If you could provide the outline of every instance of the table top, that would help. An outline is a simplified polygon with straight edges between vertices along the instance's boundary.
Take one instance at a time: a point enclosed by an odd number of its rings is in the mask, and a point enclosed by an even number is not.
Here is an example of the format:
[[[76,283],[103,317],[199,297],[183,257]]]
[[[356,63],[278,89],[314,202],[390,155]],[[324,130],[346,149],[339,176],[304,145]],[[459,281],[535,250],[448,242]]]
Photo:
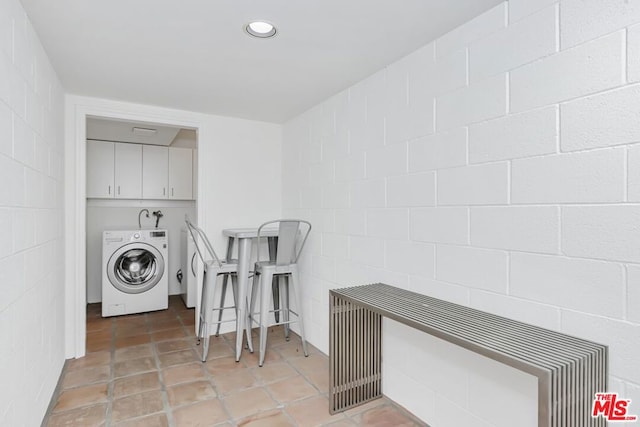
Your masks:
[[[239,239],[246,238],[257,238],[258,227],[254,228],[248,227],[250,228],[239,228],[223,229],[222,231],[223,235],[227,237],[231,237]],[[266,237],[271,237],[278,236],[279,230],[277,227],[266,227],[262,229],[261,236]]]

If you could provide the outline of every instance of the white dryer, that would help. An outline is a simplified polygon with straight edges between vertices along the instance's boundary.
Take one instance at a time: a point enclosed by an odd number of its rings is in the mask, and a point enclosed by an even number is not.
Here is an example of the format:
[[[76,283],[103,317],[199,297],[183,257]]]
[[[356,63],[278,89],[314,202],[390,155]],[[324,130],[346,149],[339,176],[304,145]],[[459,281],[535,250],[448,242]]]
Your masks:
[[[196,296],[197,288],[196,284],[197,276],[198,261],[196,255],[195,245],[192,236],[186,229],[181,229],[181,258],[182,278],[180,284],[180,294],[187,308],[195,308],[197,295]]]
[[[119,230],[103,232],[102,297],[102,316],[104,317],[168,309],[168,234],[166,230],[156,229],[149,230]]]

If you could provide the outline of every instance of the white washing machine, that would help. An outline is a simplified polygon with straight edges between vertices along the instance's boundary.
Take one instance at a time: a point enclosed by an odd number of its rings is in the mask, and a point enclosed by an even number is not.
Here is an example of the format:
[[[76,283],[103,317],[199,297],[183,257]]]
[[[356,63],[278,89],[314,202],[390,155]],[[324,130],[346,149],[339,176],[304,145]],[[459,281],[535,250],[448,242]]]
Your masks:
[[[109,230],[103,232],[102,296],[102,316],[104,317],[168,309],[168,234],[166,230],[158,229],[147,230]]]
[[[185,304],[189,308],[193,308],[196,304],[197,292],[196,288],[198,261],[194,243],[191,234],[185,229],[181,229],[181,260],[182,278],[180,284],[180,290],[181,296]]]

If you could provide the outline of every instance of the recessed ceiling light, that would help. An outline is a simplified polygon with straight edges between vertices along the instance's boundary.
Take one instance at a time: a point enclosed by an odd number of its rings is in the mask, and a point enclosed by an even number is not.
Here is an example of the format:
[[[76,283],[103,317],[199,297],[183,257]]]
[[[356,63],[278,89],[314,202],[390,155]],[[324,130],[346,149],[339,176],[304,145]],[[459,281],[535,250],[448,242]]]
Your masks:
[[[245,30],[248,34],[254,37],[261,38],[268,38],[272,37],[276,35],[276,28],[271,24],[267,22],[261,21],[254,21],[246,25]]]

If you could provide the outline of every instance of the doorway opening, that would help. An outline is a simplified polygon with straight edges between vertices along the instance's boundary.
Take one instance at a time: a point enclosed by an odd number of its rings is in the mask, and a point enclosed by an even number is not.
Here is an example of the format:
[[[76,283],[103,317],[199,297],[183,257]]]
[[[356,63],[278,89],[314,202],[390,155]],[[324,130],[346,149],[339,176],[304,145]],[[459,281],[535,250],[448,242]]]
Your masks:
[[[87,304],[102,302],[103,258],[102,254],[103,232],[108,229],[136,231],[142,229],[153,235],[151,245],[156,244],[163,238],[167,238],[164,264],[157,261],[163,254],[149,258],[135,251],[123,252],[132,255],[118,264],[122,268],[120,278],[154,281],[161,269],[167,282],[165,296],[155,296],[159,299],[180,294],[180,284],[177,279],[180,261],[180,228],[186,214],[194,220],[203,217],[203,208],[198,202],[200,191],[198,184],[198,146],[202,124],[199,115],[185,112],[72,96],[67,97],[66,203],[66,273],[67,279],[65,328],[67,332],[66,358],[83,357],[91,344],[87,339]],[[149,136],[163,134],[168,129],[174,134],[163,141]],[[106,194],[97,192],[97,183],[107,179]],[[169,186],[169,151],[172,151],[171,170],[173,188]],[[153,162],[159,157],[166,155],[165,167]],[[164,196],[152,191],[164,184]],[[139,308],[140,311],[161,309],[153,306]],[[148,175],[146,188],[142,179],[146,169]],[[147,152],[146,158],[139,155],[143,150]],[[152,214],[147,219],[145,209]]]
[[[86,121],[86,223],[85,227],[86,249],[86,352],[108,350],[114,344],[105,338],[104,327],[111,324],[109,317],[143,313],[168,309],[169,296],[184,294],[184,305],[193,300],[192,291],[184,286],[182,266],[183,252],[187,250],[181,237],[185,216],[197,222],[197,130],[156,123],[88,117]],[[129,342],[137,338],[145,340],[146,332],[140,329],[139,337],[129,334],[114,339]]]

